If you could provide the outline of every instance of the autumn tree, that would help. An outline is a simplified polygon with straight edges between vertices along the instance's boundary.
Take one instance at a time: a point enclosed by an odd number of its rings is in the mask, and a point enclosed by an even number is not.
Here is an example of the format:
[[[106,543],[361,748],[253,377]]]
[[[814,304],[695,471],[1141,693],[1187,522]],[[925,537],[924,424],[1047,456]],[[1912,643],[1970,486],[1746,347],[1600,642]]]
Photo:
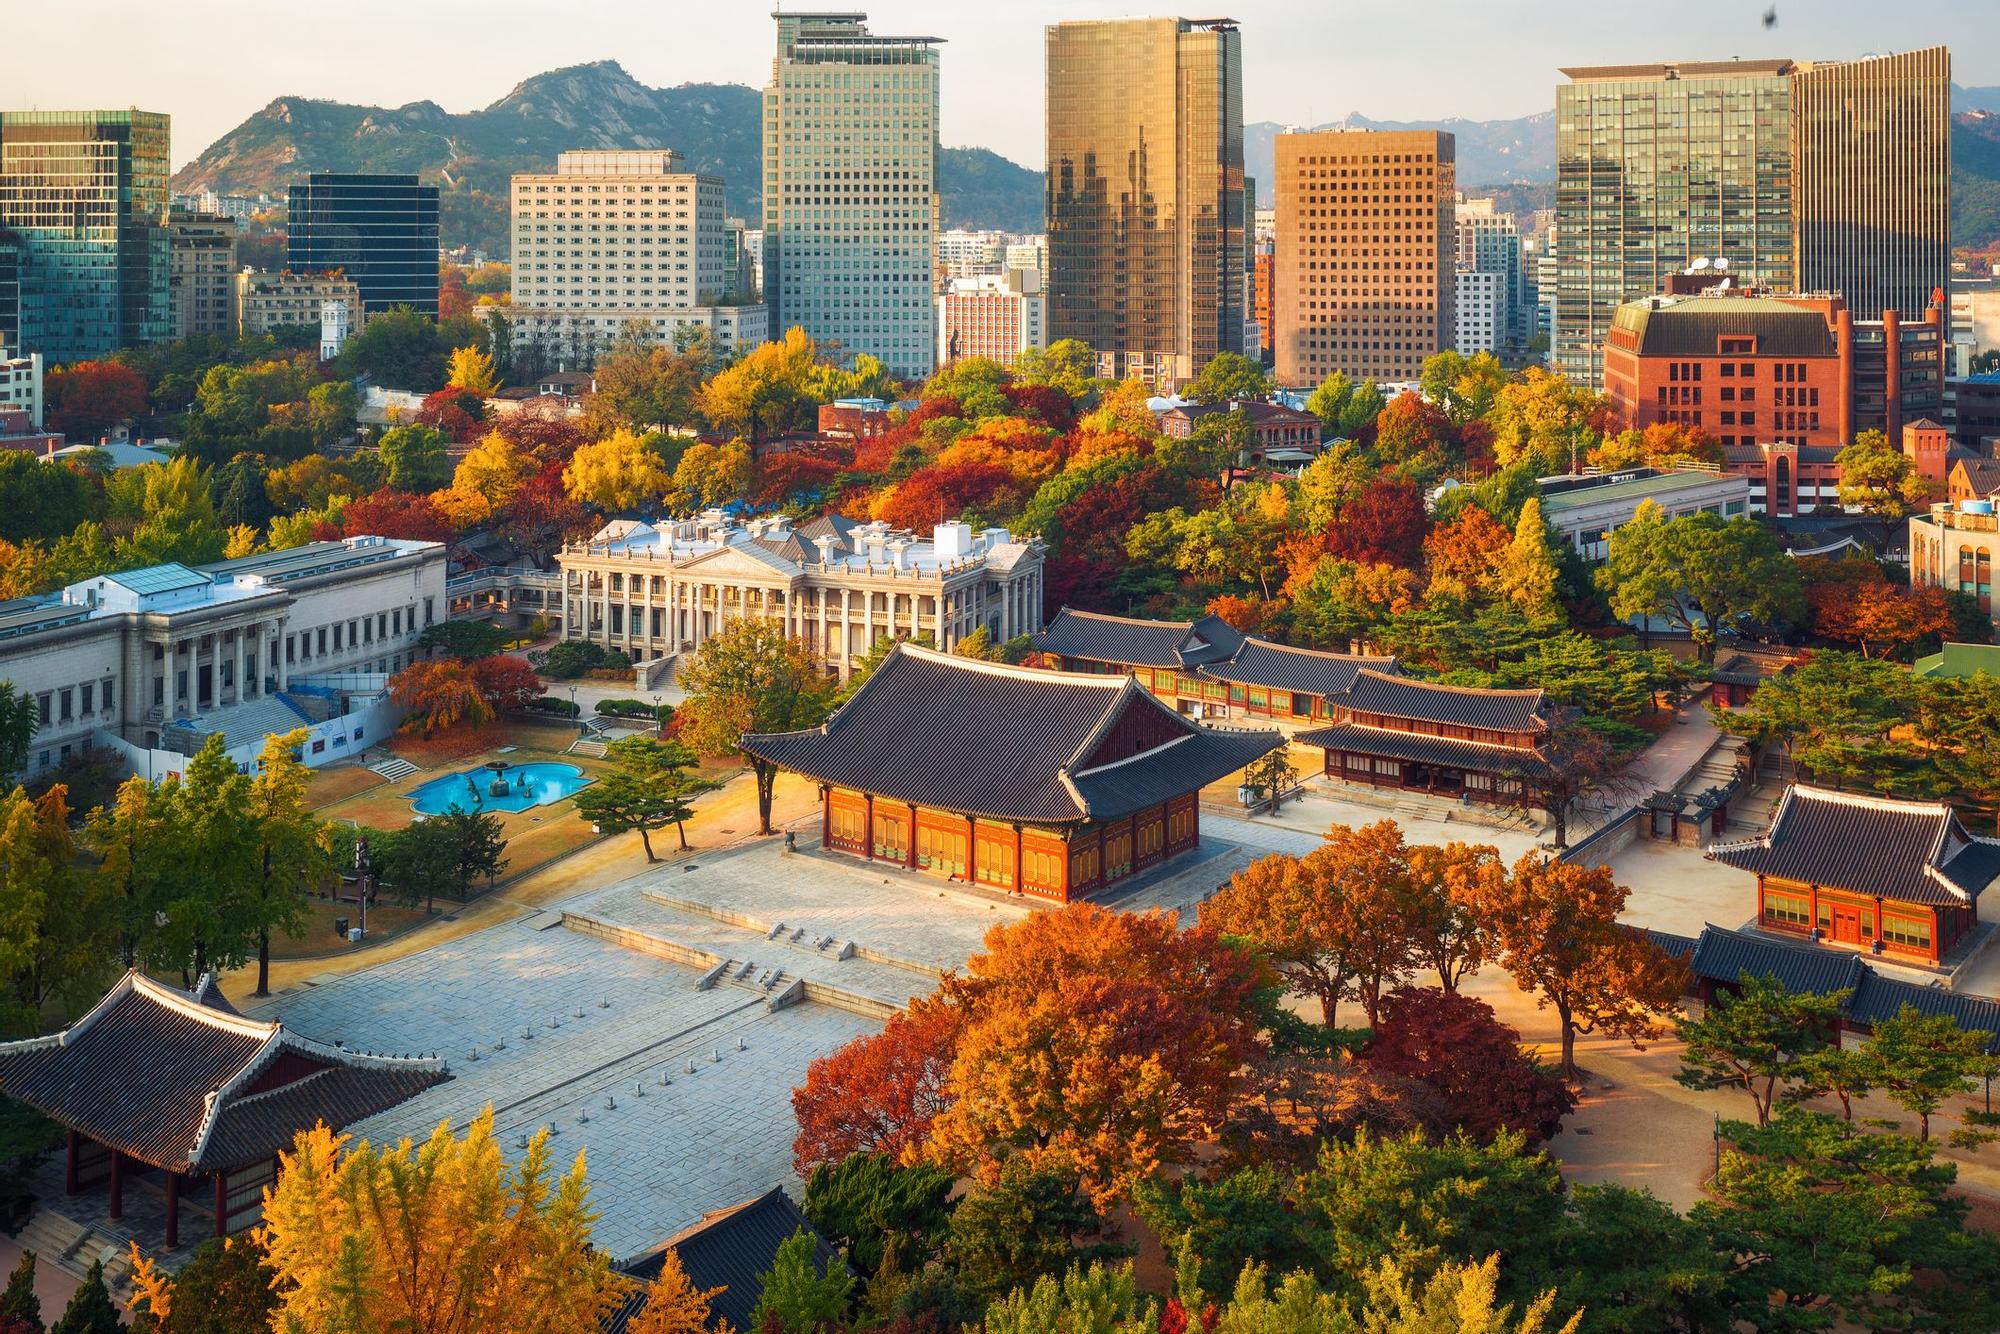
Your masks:
[[[1562,374],[1531,366],[1519,378],[1496,389],[1491,407],[1483,419],[1492,427],[1494,456],[1503,468],[1520,463],[1541,474],[1568,472],[1600,436],[1616,412],[1602,396],[1571,384]]]
[[[1205,363],[1201,371],[1185,389],[1184,396],[1194,402],[1205,404],[1223,404],[1238,400],[1257,399],[1270,392],[1273,383],[1270,375],[1260,364],[1238,353],[1225,351],[1217,354]]]
[[[692,772],[697,757],[677,742],[661,743],[642,735],[612,740],[606,748],[614,769],[574,795],[577,815],[608,833],[639,831],[648,862],[657,861],[650,844],[650,832],[672,826],[677,829],[681,851],[688,851],[684,822],[692,815],[694,798],[721,786]]]
[[[1306,401],[1305,410],[1320,420],[1325,430],[1337,438],[1351,438],[1376,421],[1386,405],[1385,395],[1372,380],[1357,385],[1341,372],[1335,372],[1319,385]]]
[[[254,1233],[203,1241],[176,1273],[163,1272],[132,1243],[133,1329],[160,1334],[235,1334],[239,1331],[268,1329],[278,1301],[271,1287],[275,1276]]]
[[[1252,958],[1224,944],[1210,925],[1181,931],[1174,916],[1129,914],[1077,903],[994,928],[962,977],[946,978],[940,994],[965,1017],[946,1088],[948,1104],[933,1124],[930,1152],[936,1159],[991,1179],[1003,1161],[1017,1156],[1031,1166],[1061,1166],[1079,1173],[1095,1199],[1116,1198],[1160,1164],[1182,1160],[1225,1121],[1237,1094],[1242,1068],[1259,1047],[1249,1003],[1257,978]]]
[[[1495,930],[1498,958],[1521,990],[1536,996],[1539,1007],[1554,1009],[1561,1031],[1561,1070],[1568,1078],[1576,1079],[1575,1040],[1577,1034],[1602,1033],[1640,1043],[1661,1033],[1661,1018],[1675,1010],[1685,985],[1685,966],[1666,957],[1655,945],[1624,930],[1617,921],[1629,894],[1606,867],[1587,868],[1529,852],[1518,861],[1509,876],[1486,883],[1481,915]]]
[[[703,1290],[691,1280],[679,1258],[678,1250],[670,1246],[662,1251],[660,1271],[646,1287],[644,1305],[621,1326],[629,1334],[734,1334],[734,1327],[727,1319],[711,1316],[711,1302],[726,1291],[726,1285]]]
[[[1422,398],[1439,406],[1453,425],[1460,425],[1484,417],[1490,412],[1500,388],[1508,382],[1509,376],[1497,358],[1490,352],[1476,352],[1469,356],[1456,351],[1447,350],[1425,357],[1420,376]]]
[[[687,698],[679,713],[682,740],[701,754],[716,755],[739,752],[753,770],[757,783],[760,832],[768,835],[776,765],[741,750],[741,740],[745,734],[787,731],[815,726],[826,717],[832,693],[822,662],[801,643],[787,637],[781,624],[764,618],[737,620],[703,642],[680,675]]]
[[[795,1170],[804,1178],[821,1164],[837,1163],[856,1153],[877,1153],[899,1162],[912,1162],[928,1140],[933,1122],[947,1105],[946,1078],[956,1051],[962,1015],[949,1004],[922,997],[891,1017],[881,1032],[860,1037],[809,1064],[804,1082],[791,1096],[799,1131],[794,1143]]]
[[[768,434],[806,425],[815,405],[814,384],[820,359],[820,348],[802,328],[792,327],[779,339],[757,345],[733,364],[712,376],[700,389],[696,402],[703,414],[718,426],[745,434],[753,451]]]
[[[389,682],[391,700],[407,711],[400,730],[420,732],[425,737],[461,723],[478,728],[491,720],[493,714],[470,665],[454,660],[418,661],[394,675]]]
[[[1508,808],[1526,815],[1548,818],[1551,841],[1558,851],[1567,847],[1570,818],[1584,797],[1598,793],[1619,793],[1630,789],[1631,781],[1625,763],[1602,736],[1573,717],[1553,725],[1538,751],[1507,762],[1502,775]]]
[[[1783,1084],[1793,1079],[1801,1062],[1832,1043],[1847,993],[1792,992],[1770,975],[1742,978],[1738,994],[1719,993],[1700,1017],[1682,1016],[1676,1023],[1677,1036],[1685,1045],[1676,1081],[1695,1090],[1741,1087],[1751,1096],[1758,1126],[1766,1126]]]
[[[460,1138],[444,1122],[422,1146],[378,1147],[318,1128],[300,1133],[291,1152],[281,1154],[277,1182],[268,1190],[259,1233],[277,1277],[277,1327],[306,1329],[407,1330],[420,1334],[563,1334],[593,1327],[623,1289],[606,1254],[589,1246],[591,1214],[582,1153],[560,1179],[553,1173],[546,1130],[538,1131],[511,1168],[495,1139],[490,1108],[475,1119]]]
[[[564,468],[561,478],[570,497],[613,515],[658,502],[672,481],[662,456],[629,429],[620,428],[601,440],[578,447]]]
[[[475,344],[454,349],[448,360],[446,382],[449,387],[483,397],[493,394],[499,387],[494,361],[490,354]]]
[[[677,461],[663,499],[669,510],[680,515],[691,515],[705,509],[726,505],[745,498],[751,483],[751,449],[740,440],[721,445],[699,442],[688,447]]]
[[[1402,988],[1389,993],[1382,1002],[1379,1022],[1361,1056],[1373,1070],[1420,1079],[1445,1097],[1454,1124],[1484,1144],[1504,1131],[1518,1132],[1532,1145],[1551,1138],[1576,1102],[1563,1082],[1521,1049],[1518,1032],[1498,1019],[1490,1006],[1482,1000],[1433,988]]]
[[[664,346],[644,346],[622,340],[597,360],[593,375],[594,389],[585,402],[589,419],[604,431],[621,428],[637,431],[692,425],[696,419],[695,402],[709,358],[703,349],[681,350]]]
[[[490,431],[458,462],[448,491],[462,513],[478,516],[474,522],[483,522],[507,505],[533,470],[533,461],[508,437],[497,431]]]
[[[1605,563],[1595,576],[1614,613],[1622,618],[1660,616],[1689,634],[1705,663],[1713,663],[1718,637],[1746,620],[1779,624],[1795,618],[1804,608],[1798,572],[1772,532],[1747,516],[1728,519],[1708,510],[1667,518],[1656,501],[1640,503],[1633,519],[1612,532]]]
[[[80,361],[48,371],[45,381],[43,422],[47,430],[62,433],[74,441],[89,442],[110,427],[134,419],[148,411],[147,381],[131,368],[113,361]]]
[[[1479,916],[1483,904],[1489,899],[1495,882],[1505,878],[1506,870],[1495,847],[1454,842],[1442,845],[1420,844],[1408,848],[1409,893],[1403,904],[1403,926],[1407,933],[1414,963],[1436,971],[1442,991],[1456,993],[1459,981],[1477,970],[1492,948],[1490,926]]]

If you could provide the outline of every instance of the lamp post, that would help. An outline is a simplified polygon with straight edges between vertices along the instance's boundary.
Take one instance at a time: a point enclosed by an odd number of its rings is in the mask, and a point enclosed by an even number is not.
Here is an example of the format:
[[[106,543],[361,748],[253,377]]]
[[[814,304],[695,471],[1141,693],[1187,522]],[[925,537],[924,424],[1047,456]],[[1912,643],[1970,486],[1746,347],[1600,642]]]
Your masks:
[[[572,716],[578,727],[579,735],[584,731],[580,710],[577,705],[576,695],[578,687],[571,685],[568,689],[572,710]]]
[[[663,728],[664,720],[660,712],[662,701],[662,693],[654,692],[651,697],[653,703],[656,723],[656,739],[663,737]]]
[[[368,903],[371,884],[371,869],[367,839],[364,833],[356,837],[354,853],[354,867],[357,879],[360,902],[360,929],[362,940],[366,940]]]

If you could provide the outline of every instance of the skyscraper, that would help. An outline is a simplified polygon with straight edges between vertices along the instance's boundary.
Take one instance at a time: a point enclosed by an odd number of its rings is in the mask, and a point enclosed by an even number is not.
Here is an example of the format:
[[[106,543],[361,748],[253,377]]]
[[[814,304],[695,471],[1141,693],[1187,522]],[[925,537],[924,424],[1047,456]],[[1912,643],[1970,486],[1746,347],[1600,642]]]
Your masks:
[[[170,254],[168,230],[169,117],[163,113],[126,111],[0,112],[0,226],[18,238],[20,340],[24,351],[43,353],[50,365],[105,356],[120,348],[167,337],[171,331]]]
[[[1920,319],[1950,278],[1949,187],[1951,164],[1951,78],[1949,50],[1938,48],[1850,61],[1799,64],[1792,75],[1793,238],[1798,291],[1840,291],[1857,318],[1871,321],[1891,308],[1908,319]]]
[[[1338,370],[1356,380],[1407,381],[1419,378],[1425,358],[1452,345],[1455,334],[1455,136],[1435,131],[1321,131],[1276,136],[1277,278],[1273,303],[1275,371],[1281,385],[1314,385]]]
[[[417,175],[316,173],[290,187],[287,263],[294,272],[340,270],[360,288],[369,315],[405,306],[434,319],[438,312],[438,188],[419,184]]]
[[[1046,28],[1047,217],[1050,339],[1078,338],[1096,350],[1104,374],[1167,381],[1191,378],[1220,351],[1241,352],[1246,325],[1247,265],[1240,32],[1230,19],[1151,18],[1060,23]]]
[[[844,359],[870,353],[900,377],[921,378],[934,369],[933,251],[937,209],[935,172],[939,86],[939,38],[872,36],[861,13],[777,13],[777,52],[764,94],[763,289],[773,335],[799,325],[817,340],[838,342]]]
[[[1723,261],[1737,283],[1785,286],[1792,281],[1791,61],[1773,60],[1681,63],[1566,69],[1569,82],[1557,88],[1558,171],[1556,248],[1558,289],[1553,351],[1555,366],[1575,381],[1595,388],[1601,381],[1601,346],[1619,303],[1656,292],[1697,257]]]
[[[193,214],[174,210],[170,215],[172,337],[181,338],[199,334],[232,337],[238,333],[236,313],[236,219],[221,215]]]

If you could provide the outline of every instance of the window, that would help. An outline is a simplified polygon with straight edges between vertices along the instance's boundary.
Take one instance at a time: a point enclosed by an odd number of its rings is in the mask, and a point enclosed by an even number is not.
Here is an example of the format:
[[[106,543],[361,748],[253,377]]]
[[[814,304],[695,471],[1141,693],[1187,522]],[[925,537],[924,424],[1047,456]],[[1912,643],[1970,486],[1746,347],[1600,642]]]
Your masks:
[[[59,721],[68,722],[72,720],[74,716],[75,693],[73,688],[62,688],[59,693],[59,702],[60,706]]]
[[[1882,937],[1888,944],[1928,952],[1932,949],[1932,924],[1926,920],[1895,915],[1884,912],[1882,924]]]
[[[50,693],[44,692],[39,695],[37,699],[39,722],[42,726],[48,726],[52,720],[52,697]]]
[[[1811,922],[1808,899],[1804,896],[1766,888],[1763,898],[1764,917],[1767,922],[1801,928],[1807,928]]]
[[[95,711],[94,704],[95,683],[86,682],[80,685],[80,713],[87,715]]]

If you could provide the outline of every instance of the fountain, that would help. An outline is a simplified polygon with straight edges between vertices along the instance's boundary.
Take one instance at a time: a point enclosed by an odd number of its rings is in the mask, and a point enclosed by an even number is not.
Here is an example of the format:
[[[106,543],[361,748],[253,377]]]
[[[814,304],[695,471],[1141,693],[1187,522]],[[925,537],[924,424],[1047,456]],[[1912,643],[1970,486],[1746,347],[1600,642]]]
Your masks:
[[[504,797],[510,794],[512,789],[505,773],[509,766],[505,761],[488,761],[487,767],[494,775],[489,787],[490,796]]]

